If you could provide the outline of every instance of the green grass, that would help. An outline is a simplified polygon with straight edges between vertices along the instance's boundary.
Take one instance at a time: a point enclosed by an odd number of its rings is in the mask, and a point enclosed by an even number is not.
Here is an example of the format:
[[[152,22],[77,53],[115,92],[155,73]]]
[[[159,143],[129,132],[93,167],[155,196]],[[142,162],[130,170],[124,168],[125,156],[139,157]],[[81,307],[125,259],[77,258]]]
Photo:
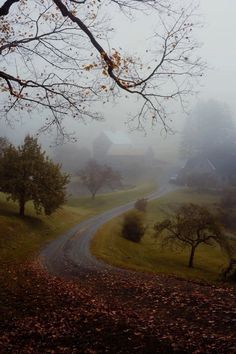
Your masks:
[[[44,244],[58,236],[78,223],[92,216],[110,208],[122,204],[151,192],[156,186],[150,183],[125,191],[116,192],[103,195],[99,195],[93,200],[88,197],[69,200],[67,204],[60,209],[51,216],[36,215],[32,203],[26,203],[26,217],[22,219],[18,215],[18,207],[16,203],[8,202],[5,195],[0,193],[0,266],[2,270],[10,264],[16,264],[21,262],[34,255]]]
[[[147,231],[140,244],[134,243],[123,238],[120,235],[122,220],[122,216],[114,219],[109,222],[100,229],[93,240],[91,247],[92,252],[96,257],[100,258],[109,263],[117,266],[136,270],[168,274],[173,274],[190,279],[202,279],[208,281],[217,281],[222,268],[226,266],[227,259],[218,246],[213,247],[202,245],[196,250],[195,259],[195,264],[193,269],[187,268],[189,253],[189,249],[175,251],[162,247],[153,237],[152,227],[156,221],[159,221],[165,217],[166,213],[170,214],[177,207],[183,203],[190,202],[208,205],[212,207],[218,202],[218,197],[213,194],[202,194],[181,190],[167,195],[155,201],[149,202],[148,209],[144,222],[148,225]]]
[[[11,264],[15,264],[24,260],[39,250],[42,245],[56,237],[81,220],[85,219],[89,214],[88,210],[86,212],[81,208],[73,208],[66,206],[59,210],[51,216],[41,216],[35,214],[32,205],[28,204],[26,210],[26,218],[20,218],[17,213],[18,209],[16,204],[12,202],[6,202],[5,196],[1,194],[0,197],[0,262],[1,266]]]
[[[73,198],[68,201],[68,206],[75,207],[80,206],[86,209],[93,209],[95,213],[102,212],[112,208],[129,202],[142,197],[152,192],[157,187],[155,183],[151,182],[147,183],[135,187],[130,189],[124,189],[115,192],[103,194],[99,194],[93,199],[90,197]]]

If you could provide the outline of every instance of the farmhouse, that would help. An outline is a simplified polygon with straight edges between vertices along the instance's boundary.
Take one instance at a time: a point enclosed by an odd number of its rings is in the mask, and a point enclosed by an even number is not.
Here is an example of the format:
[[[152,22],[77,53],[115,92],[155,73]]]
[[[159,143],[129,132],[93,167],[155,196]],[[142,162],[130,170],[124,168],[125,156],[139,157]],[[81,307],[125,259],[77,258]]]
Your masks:
[[[189,176],[194,175],[207,175],[215,178],[219,186],[236,185],[236,152],[232,151],[223,151],[216,151],[208,153],[203,153],[189,159],[181,170],[178,175],[177,180],[180,184],[186,184]]]
[[[130,165],[137,165],[147,166],[153,163],[154,158],[154,154],[152,148],[148,147],[147,149],[139,148],[134,145],[126,134],[120,131],[113,132],[111,131],[104,131],[94,140],[93,147],[93,156],[96,161],[110,165],[118,169],[122,169],[130,167]]]

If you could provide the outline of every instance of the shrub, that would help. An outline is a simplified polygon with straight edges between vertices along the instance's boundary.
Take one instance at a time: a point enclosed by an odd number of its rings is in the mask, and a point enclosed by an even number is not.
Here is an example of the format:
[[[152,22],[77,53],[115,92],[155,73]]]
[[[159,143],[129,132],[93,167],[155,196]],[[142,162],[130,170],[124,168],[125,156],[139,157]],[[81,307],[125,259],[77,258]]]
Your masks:
[[[224,269],[222,276],[223,274],[223,279],[226,280],[234,282],[236,282],[236,259],[231,259],[229,262],[228,268]]]
[[[146,212],[147,208],[147,199],[145,198],[141,198],[143,199],[138,199],[135,203],[134,207],[139,211],[144,212]]]
[[[121,233],[124,238],[136,243],[140,242],[140,241],[143,236],[145,232],[145,228],[143,224],[143,220],[142,216],[139,212],[135,211],[131,211],[127,213],[124,216]]]
[[[234,231],[236,227],[236,188],[229,188],[224,190],[223,191],[221,197],[220,203],[221,211],[221,221],[222,223],[225,227]]]

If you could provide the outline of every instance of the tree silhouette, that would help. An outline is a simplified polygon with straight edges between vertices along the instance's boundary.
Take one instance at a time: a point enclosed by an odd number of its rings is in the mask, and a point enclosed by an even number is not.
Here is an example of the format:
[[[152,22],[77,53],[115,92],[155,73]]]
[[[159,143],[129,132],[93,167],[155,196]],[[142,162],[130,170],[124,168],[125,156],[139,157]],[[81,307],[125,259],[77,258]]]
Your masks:
[[[24,1],[14,0],[6,0],[0,8],[0,52],[2,56],[0,72],[1,81],[0,85],[4,102],[3,112],[9,120],[13,111],[33,112],[36,108],[43,110],[46,117],[42,130],[56,127],[62,136],[67,135],[63,118],[70,116],[76,119],[101,118],[93,102],[106,102],[111,97],[119,98],[123,91],[125,95],[139,98],[136,112],[132,112],[132,118],[140,129],[143,125],[143,120],[147,119],[153,122],[161,121],[165,130],[169,128],[167,109],[170,101],[177,100],[184,107],[185,98],[193,90],[194,84],[193,80],[201,76],[205,65],[196,54],[198,44],[192,35],[194,27],[198,26],[195,2],[187,1],[184,7],[167,0],[109,0],[105,1],[93,0],[54,0],[44,1],[28,0]],[[152,13],[156,18],[158,30],[153,32],[151,42],[140,58],[124,53],[118,48],[113,48],[112,43],[107,44],[107,34],[114,31],[112,20],[106,22],[104,18],[115,12],[120,16],[126,15],[134,17],[142,12],[141,20]]]
[[[220,225],[217,220],[217,219],[207,208],[194,204],[186,204],[179,208],[174,217],[157,223],[154,225],[155,237],[159,237],[164,231],[162,242],[164,246],[170,246],[177,245],[177,247],[184,248],[186,247],[190,249],[190,252],[188,266],[192,269],[196,250],[199,245],[204,244],[211,246],[215,243],[223,244],[224,237]]]
[[[91,194],[92,198],[94,199],[96,194],[103,186],[107,186],[112,189],[116,188],[121,186],[121,176],[118,172],[113,170],[111,167],[104,165],[104,166],[99,164],[94,160],[90,160],[83,170],[80,171],[79,175],[82,182],[84,186],[88,189]]]

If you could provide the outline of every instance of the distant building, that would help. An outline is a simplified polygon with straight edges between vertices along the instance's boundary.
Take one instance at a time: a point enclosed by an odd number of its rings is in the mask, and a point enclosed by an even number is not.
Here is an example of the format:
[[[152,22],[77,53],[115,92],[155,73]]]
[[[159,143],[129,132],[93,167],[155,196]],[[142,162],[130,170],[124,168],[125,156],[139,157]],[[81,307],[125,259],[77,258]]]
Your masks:
[[[143,149],[135,146],[126,134],[120,131],[113,132],[111,131],[104,131],[94,140],[93,147],[93,158],[99,162],[107,164],[112,166],[118,169],[124,169],[138,164],[144,166],[150,165],[154,159],[154,154],[152,148]]]
[[[179,173],[177,179],[178,183],[185,184],[189,176],[194,175],[210,175],[215,178],[218,182],[219,186],[236,185],[236,152],[230,151],[231,152],[222,150],[220,151],[216,151],[209,153],[205,154],[203,153],[189,159]]]
[[[108,154],[109,149],[113,147],[121,148],[125,149],[124,148],[128,149],[132,147],[132,144],[129,138],[122,132],[114,132],[106,130],[99,134],[99,136],[94,140],[93,145],[93,156],[95,160],[100,161],[104,161]]]

